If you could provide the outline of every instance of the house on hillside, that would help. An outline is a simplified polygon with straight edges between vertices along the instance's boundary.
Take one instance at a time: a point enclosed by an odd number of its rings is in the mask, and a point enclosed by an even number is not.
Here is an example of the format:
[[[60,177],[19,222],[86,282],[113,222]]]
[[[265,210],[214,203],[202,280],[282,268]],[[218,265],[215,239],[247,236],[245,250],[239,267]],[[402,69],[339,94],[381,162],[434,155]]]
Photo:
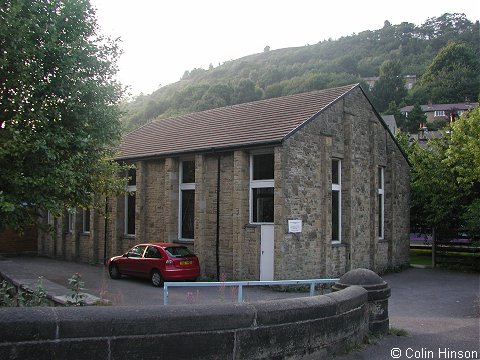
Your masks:
[[[417,82],[417,76],[415,75],[405,75],[404,78],[405,84],[405,88],[408,90],[412,89],[414,84]],[[365,77],[361,79],[366,83],[370,90],[375,86],[375,83],[381,78],[378,76],[375,76],[371,77]]]
[[[396,135],[398,128],[395,117],[394,115],[382,115],[382,118],[385,123],[390,131],[393,135]]]
[[[426,105],[421,105],[421,108],[427,118],[427,124],[432,123],[436,121],[451,121],[460,116],[464,113],[474,109],[479,106],[479,103],[473,103],[469,102],[448,104],[432,104],[431,102]],[[412,110],[414,106],[405,106],[399,110],[407,117]]]
[[[102,262],[104,258],[123,253],[136,243],[163,241],[176,242],[189,245],[200,258],[202,276],[215,278],[224,274],[228,279],[245,280],[292,279],[338,276],[353,268],[363,267],[379,271],[409,263],[409,164],[380,116],[375,110],[359,84],[252,102],[154,121],[126,135],[120,145],[118,161],[136,165],[127,184],[128,195],[107,201],[108,220],[93,211],[88,214],[88,231],[84,231],[85,215],[78,212],[73,218],[57,219],[54,225],[59,236],[41,235],[38,251],[44,255],[93,262]]]

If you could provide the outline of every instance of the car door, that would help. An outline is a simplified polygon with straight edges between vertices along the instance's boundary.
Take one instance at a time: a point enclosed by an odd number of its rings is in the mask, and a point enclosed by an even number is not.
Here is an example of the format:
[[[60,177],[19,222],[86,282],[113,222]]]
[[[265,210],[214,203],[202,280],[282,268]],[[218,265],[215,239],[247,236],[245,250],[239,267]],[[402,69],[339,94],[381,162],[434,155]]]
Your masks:
[[[124,258],[118,263],[120,272],[127,275],[136,276],[141,276],[141,270],[142,264],[143,254],[146,248],[146,245],[136,245],[126,253]]]
[[[143,258],[141,268],[142,276],[149,277],[152,269],[156,269],[161,270],[162,266],[162,260],[165,261],[162,257],[160,250],[156,246],[148,245]]]

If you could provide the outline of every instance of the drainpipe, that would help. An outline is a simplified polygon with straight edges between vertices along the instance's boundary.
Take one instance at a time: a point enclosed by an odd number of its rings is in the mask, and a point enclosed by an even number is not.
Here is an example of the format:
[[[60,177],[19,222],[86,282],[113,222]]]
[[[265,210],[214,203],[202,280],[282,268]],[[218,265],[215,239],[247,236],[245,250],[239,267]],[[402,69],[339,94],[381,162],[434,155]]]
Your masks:
[[[108,195],[105,199],[105,212],[104,219],[105,217],[104,228],[104,253],[103,262],[105,266],[107,263],[107,241],[108,221]]]
[[[218,154],[217,157],[217,196],[216,201],[217,199],[216,220],[216,265],[217,281],[220,281],[220,267],[219,260],[220,226],[220,173],[221,165],[220,154]]]

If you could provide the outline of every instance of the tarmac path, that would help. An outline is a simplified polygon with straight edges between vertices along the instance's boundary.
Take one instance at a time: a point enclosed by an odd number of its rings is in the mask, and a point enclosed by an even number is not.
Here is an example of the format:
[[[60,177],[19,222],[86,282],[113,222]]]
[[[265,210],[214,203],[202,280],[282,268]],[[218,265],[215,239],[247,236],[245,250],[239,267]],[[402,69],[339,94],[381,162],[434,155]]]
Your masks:
[[[342,360],[375,360],[398,359],[452,359],[467,358],[480,359],[480,273],[466,273],[434,269],[425,269],[411,268],[400,273],[388,274],[382,277],[388,283],[392,290],[392,294],[389,300],[389,307],[390,327],[407,331],[409,336],[387,336],[380,340],[374,345],[368,346],[364,349],[338,358]]]

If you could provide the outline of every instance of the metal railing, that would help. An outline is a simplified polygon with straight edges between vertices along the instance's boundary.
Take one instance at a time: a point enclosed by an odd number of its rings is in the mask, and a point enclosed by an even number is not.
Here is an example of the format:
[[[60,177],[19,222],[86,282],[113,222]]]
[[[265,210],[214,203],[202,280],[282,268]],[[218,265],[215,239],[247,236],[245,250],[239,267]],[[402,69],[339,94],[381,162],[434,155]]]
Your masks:
[[[310,285],[310,291],[309,296],[315,296],[315,285],[320,284],[327,284],[334,283],[340,279],[309,279],[307,280],[290,280],[268,281],[237,281],[215,282],[164,282],[164,305],[168,305],[169,288],[174,287],[238,287],[237,298],[238,303],[243,303],[243,286],[257,286],[280,285]]]

